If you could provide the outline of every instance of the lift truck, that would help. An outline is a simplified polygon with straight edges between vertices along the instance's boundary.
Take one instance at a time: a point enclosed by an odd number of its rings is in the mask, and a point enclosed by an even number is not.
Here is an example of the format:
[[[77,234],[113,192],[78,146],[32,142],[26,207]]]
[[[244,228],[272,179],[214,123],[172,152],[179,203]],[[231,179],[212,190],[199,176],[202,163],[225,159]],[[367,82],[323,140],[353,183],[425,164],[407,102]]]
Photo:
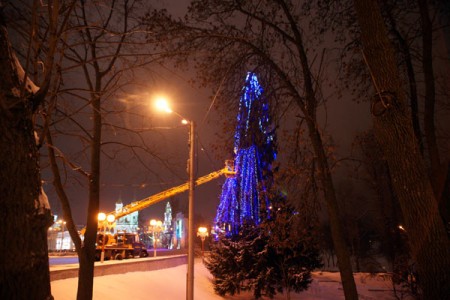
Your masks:
[[[95,257],[96,261],[100,261],[102,251],[104,251],[104,259],[107,260],[111,259],[118,260],[137,257],[147,257],[148,253],[145,245],[140,242],[138,234],[135,233],[119,232],[113,235],[101,233],[97,235],[97,243]]]
[[[106,233],[97,233],[96,260],[100,260],[100,259],[103,250],[105,259],[116,259],[118,260],[135,257],[147,257],[148,255],[145,245],[139,241],[139,237],[137,233],[119,232],[113,235]],[[189,189],[189,183],[184,183],[184,184],[174,187],[138,201],[136,201],[124,206],[119,210],[111,212],[107,215],[111,214],[115,216],[115,220],[132,213],[141,210],[168,198],[181,193]],[[233,161],[226,161],[226,166],[222,169],[198,178],[195,182],[195,186],[200,185],[215,179],[223,175],[229,177],[235,174]],[[81,233],[85,233],[83,229]]]

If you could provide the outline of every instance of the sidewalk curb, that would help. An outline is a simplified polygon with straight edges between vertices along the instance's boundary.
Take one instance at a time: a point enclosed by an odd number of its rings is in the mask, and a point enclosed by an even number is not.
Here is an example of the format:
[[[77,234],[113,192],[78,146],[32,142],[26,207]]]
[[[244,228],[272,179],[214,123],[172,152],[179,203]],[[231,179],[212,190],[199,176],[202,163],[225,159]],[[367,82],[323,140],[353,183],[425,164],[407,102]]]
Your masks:
[[[178,255],[176,256],[169,256],[152,258],[141,258],[129,259],[118,261],[105,261],[104,263],[96,262],[94,268],[94,277],[115,274],[122,274],[130,272],[143,271],[149,271],[169,268],[178,266],[183,264],[187,264],[187,255]],[[67,266],[67,268],[61,269],[50,270],[50,280],[52,281],[70,278],[78,277],[78,273],[79,269],[77,265],[72,266]]]

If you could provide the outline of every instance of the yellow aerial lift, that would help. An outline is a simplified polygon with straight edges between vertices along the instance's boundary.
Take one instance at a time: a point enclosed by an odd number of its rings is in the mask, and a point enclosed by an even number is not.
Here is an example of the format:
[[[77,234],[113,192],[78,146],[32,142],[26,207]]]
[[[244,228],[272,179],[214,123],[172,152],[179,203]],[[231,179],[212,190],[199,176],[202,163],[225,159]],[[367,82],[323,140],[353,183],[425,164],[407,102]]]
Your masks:
[[[122,259],[136,256],[143,257],[148,256],[147,252],[142,243],[140,243],[138,235],[134,233],[118,233],[113,237],[103,236],[103,234],[98,234],[97,239],[96,258],[100,259],[102,250],[106,259]],[[113,211],[106,215],[114,215],[115,220],[137,211],[144,209],[163,200],[188,190],[189,188],[189,183],[184,183],[184,184],[174,187],[140,200],[136,201],[124,206],[119,210]],[[223,169],[210,173],[195,180],[195,185],[201,185],[224,175],[228,177],[235,174],[233,161],[226,161],[226,165]],[[81,234],[84,234],[86,228],[82,228]]]
[[[143,199],[138,201],[133,202],[127,205],[123,206],[121,210],[108,213],[114,215],[116,220],[124,216],[137,211],[141,210],[168,198],[181,193],[189,189],[189,183],[184,183],[184,184],[174,187]],[[222,169],[198,178],[195,182],[195,186],[203,184],[219,177],[222,175],[231,176],[235,174],[233,166],[227,166]]]

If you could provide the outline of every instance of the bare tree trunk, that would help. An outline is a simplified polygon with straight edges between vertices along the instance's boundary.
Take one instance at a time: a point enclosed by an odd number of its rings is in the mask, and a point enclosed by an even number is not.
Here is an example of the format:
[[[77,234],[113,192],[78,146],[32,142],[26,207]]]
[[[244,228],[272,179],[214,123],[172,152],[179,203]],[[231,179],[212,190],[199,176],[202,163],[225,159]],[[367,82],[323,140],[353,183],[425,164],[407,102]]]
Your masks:
[[[430,176],[436,199],[440,208],[442,218],[448,222],[448,217],[446,211],[444,193],[448,171],[448,163],[441,164],[439,149],[436,136],[435,115],[436,92],[432,53],[433,47],[433,32],[432,23],[430,19],[428,5],[426,0],[418,0],[422,26],[422,61],[425,83],[425,95],[424,118],[424,127],[425,139],[427,144],[429,159],[431,167]]]
[[[101,100],[99,93],[94,93],[92,99],[93,123],[93,134],[91,144],[91,169],[89,181],[89,187],[88,222],[86,228],[84,248],[82,250],[82,255],[80,258],[80,263],[78,287],[77,299],[80,300],[92,299],[93,293],[94,261],[95,263],[95,243],[97,232],[98,221],[97,218],[99,210],[100,188],[101,136],[102,131]],[[101,90],[101,76],[98,76],[96,82],[96,89],[97,91]]]
[[[80,255],[82,242],[80,236],[73,220],[70,204],[69,200],[63,186],[57,162],[56,161],[56,156],[52,137],[51,133],[48,129],[46,132],[46,142],[48,151],[48,155],[53,176],[53,185],[62,205],[63,218],[68,223],[66,224],[72,241],[73,242],[78,255]],[[48,115],[47,122],[50,116]]]
[[[5,26],[3,17],[0,12],[0,159],[0,241],[0,299],[53,299],[50,288],[50,282],[47,241],[47,230],[52,223],[52,218],[48,206],[41,206],[45,204],[39,200],[41,191],[40,173],[38,151],[34,135],[33,114],[33,93],[22,91],[22,85],[19,78],[18,63],[12,51]]]
[[[374,128],[376,137],[382,148],[387,161],[392,178],[393,187],[399,201],[403,215],[413,257],[418,264],[419,282],[423,290],[425,299],[446,299],[450,293],[450,244],[438,208],[431,184],[413,132],[410,116],[406,107],[406,95],[402,88],[393,50],[376,0],[355,0],[355,5],[361,30],[361,37],[367,62],[375,83],[378,94],[373,98],[374,106],[380,113],[374,116]]]
[[[446,45],[448,59],[450,60],[450,2],[447,0],[437,0],[433,2],[437,9],[436,10],[441,29],[442,33],[444,37],[445,47]]]
[[[308,121],[309,135],[318,161],[320,176],[324,193],[330,225],[332,239],[337,258],[337,261],[342,282],[344,293],[346,300],[353,299],[358,299],[356,285],[354,281],[353,272],[351,265],[350,256],[344,237],[342,225],[339,216],[339,211],[333,182],[321,137],[315,124],[315,122]]]
[[[345,242],[342,226],[339,217],[339,210],[334,186],[327,157],[319,130],[316,116],[317,112],[317,100],[313,85],[313,80],[304,45],[302,35],[293,16],[291,14],[286,1],[282,0],[277,1],[283,10],[289,22],[295,41],[304,80],[304,89],[305,95],[304,100],[297,96],[297,104],[305,115],[308,129],[308,133],[317,159],[318,165],[319,176],[322,186],[327,207],[327,211],[330,221],[331,235],[338,260],[338,264],[341,277],[344,294],[347,300],[358,299],[357,289],[354,280],[349,251]]]
[[[62,183],[60,174],[56,159],[51,133],[48,131],[46,135],[49,157],[53,175],[53,184],[57,193],[63,208],[64,219],[68,221],[67,226],[79,258],[79,273],[78,282],[77,299],[92,299],[93,295],[94,262],[95,260],[95,243],[97,232],[97,220],[96,218],[99,207],[99,196],[95,196],[90,195],[94,201],[89,201],[88,216],[94,215],[94,218],[88,217],[88,225],[82,242],[73,220],[70,203]],[[97,149],[101,149],[99,143],[101,130],[100,123],[96,121],[94,136],[92,146],[97,145]],[[99,195],[99,179],[95,180],[89,180],[95,175],[86,173],[80,169],[78,169],[83,175],[87,175],[89,183],[94,186],[98,186],[96,195]],[[99,98],[93,105],[93,111],[99,111]],[[99,178],[99,159],[93,166],[97,167],[96,178]],[[97,150],[95,155],[99,156],[100,150]],[[90,214],[91,210],[94,212]],[[71,163],[65,161],[65,163]]]
[[[94,271],[95,251],[95,243],[93,249],[87,248],[88,247],[83,247],[79,256],[79,274],[78,281],[77,298],[78,300],[83,299],[93,299],[93,285]]]
[[[432,58],[433,39],[432,38],[432,25],[428,13],[428,6],[426,0],[418,0],[422,26],[422,65],[424,73],[425,85],[425,98],[424,121],[424,128],[425,138],[427,145],[429,157],[431,165],[431,175],[433,187],[436,193],[437,192],[436,180],[438,172],[440,168],[440,158],[436,139],[435,116],[435,83]]]

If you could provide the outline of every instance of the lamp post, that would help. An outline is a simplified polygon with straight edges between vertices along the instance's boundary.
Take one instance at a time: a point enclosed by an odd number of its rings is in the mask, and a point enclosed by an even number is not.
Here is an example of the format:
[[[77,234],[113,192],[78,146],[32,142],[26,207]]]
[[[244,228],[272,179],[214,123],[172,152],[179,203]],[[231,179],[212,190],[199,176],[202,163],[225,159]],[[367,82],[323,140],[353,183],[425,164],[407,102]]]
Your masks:
[[[202,259],[203,261],[204,253],[204,244],[205,238],[209,236],[208,232],[206,227],[199,227],[197,232],[197,236],[200,237],[201,241],[201,247]]]
[[[194,161],[195,157],[195,122],[191,120],[189,121],[179,114],[175,112],[173,112],[177,115],[182,118],[182,124],[190,124],[189,137],[189,171],[189,186],[188,219],[188,264],[186,288],[186,300],[194,300],[194,214],[195,180],[194,176],[195,172],[195,165]],[[167,113],[173,113],[165,99],[160,98],[156,101],[156,105],[158,109],[163,111]]]
[[[106,236],[106,229],[108,225],[112,224],[115,220],[115,216],[111,214],[107,216],[106,215],[106,214],[101,212],[101,213],[98,214],[98,220],[101,225],[102,228],[103,226],[103,231],[102,248],[100,261],[101,261],[102,264],[104,261],[105,252]]]
[[[150,219],[150,225],[152,229],[153,242],[153,246],[154,252],[153,256],[156,257],[156,247],[157,245],[155,235],[155,231],[159,233],[162,229],[162,221],[158,220],[156,220],[152,219],[151,221]]]
[[[188,233],[188,258],[187,291],[187,300],[194,300],[194,204],[195,180],[194,176],[195,172],[195,165],[194,161],[195,157],[195,124],[193,121],[189,121],[190,129],[189,141],[190,145],[189,166],[189,194]]]

